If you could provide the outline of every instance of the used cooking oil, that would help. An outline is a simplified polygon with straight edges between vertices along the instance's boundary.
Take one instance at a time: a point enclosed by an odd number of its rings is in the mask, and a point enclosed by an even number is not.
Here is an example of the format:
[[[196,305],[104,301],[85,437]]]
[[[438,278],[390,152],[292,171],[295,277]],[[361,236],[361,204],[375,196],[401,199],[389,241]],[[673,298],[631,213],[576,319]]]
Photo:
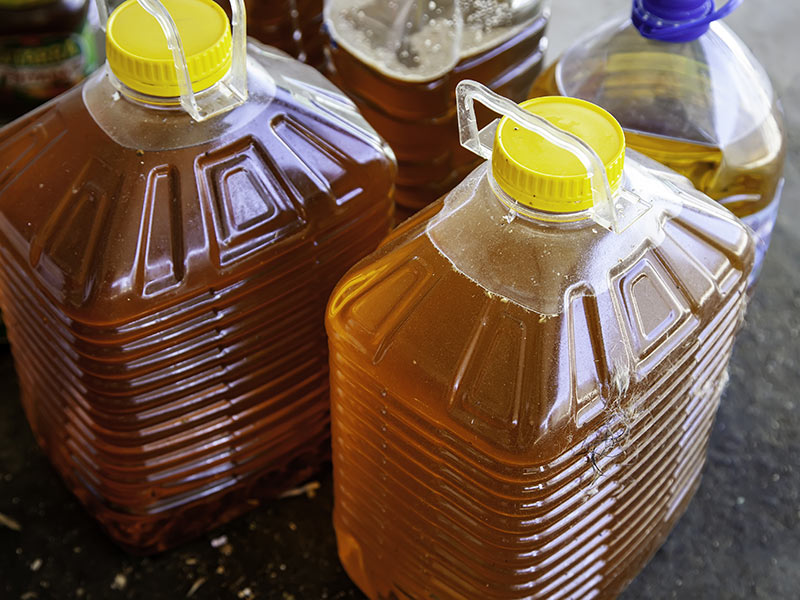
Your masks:
[[[395,151],[399,165],[397,185],[398,222],[445,194],[472,170],[476,163],[474,156],[460,148],[454,108],[455,85],[462,79],[474,79],[517,101],[525,99],[532,83],[540,71],[547,41],[544,35],[549,16],[549,5],[541,0],[405,0],[389,2],[382,0],[326,0],[325,23],[329,38],[326,67],[330,78],[351,96],[363,114]]]
[[[608,112],[580,99],[546,96],[517,105],[472,82],[462,82],[457,90],[462,143],[487,159],[447,196],[405,223],[381,247],[350,270],[331,296],[326,319],[330,350],[334,480],[334,521],[340,558],[353,581],[372,599],[415,598],[513,600],[615,597],[647,563],[685,510],[698,485],[736,331],[741,324],[755,245],[750,231],[729,212],[695,189],[687,179],[632,150],[626,153],[623,130]],[[505,117],[478,131],[473,104],[476,99]]]
[[[392,154],[347,98],[315,70],[245,38],[242,0],[233,3],[233,28],[223,10],[211,0],[127,0],[107,19],[107,64],[80,86],[0,130],[0,299],[20,383],[22,403],[37,440],[73,492],[119,544],[140,552],[159,551],[219,524],[307,479],[329,455],[328,360],[323,318],[328,295],[347,268],[376,247],[393,223],[392,194],[395,170]]]
[[[245,0],[247,14],[248,34],[266,44],[279,48],[302,61],[320,68],[323,63],[324,36],[321,32],[322,22],[323,0]]]

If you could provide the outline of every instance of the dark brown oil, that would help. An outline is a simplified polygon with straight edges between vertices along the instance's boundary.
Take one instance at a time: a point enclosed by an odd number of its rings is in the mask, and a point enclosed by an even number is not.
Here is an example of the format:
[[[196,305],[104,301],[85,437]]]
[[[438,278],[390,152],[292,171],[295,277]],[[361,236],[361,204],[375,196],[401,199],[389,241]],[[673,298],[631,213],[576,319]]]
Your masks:
[[[305,62],[320,68],[323,62],[323,37],[321,33],[323,0],[246,0],[248,34],[266,44],[276,47]],[[224,5],[227,0],[221,0]]]
[[[540,44],[547,24],[547,19],[541,16],[513,36],[496,46],[461,60],[451,72],[433,81],[417,82],[392,78],[356,58],[333,40],[328,40],[326,65],[330,79],[348,93],[370,123],[394,150],[398,161],[397,201],[398,223],[448,192],[476,166],[476,157],[460,146],[455,105],[455,87],[462,79],[473,79],[519,103],[526,98],[531,84],[540,71],[543,56]]]
[[[140,552],[159,551],[226,521],[308,478],[329,454],[328,364],[323,315],[329,292],[347,268],[378,245],[393,221],[391,194],[395,168],[377,137],[340,117],[350,104],[339,95],[337,113],[317,108],[334,104],[301,102],[279,85],[274,98],[253,121],[200,145],[162,152],[123,147],[110,139],[87,112],[80,87],[0,131],[0,299],[19,378],[24,408],[36,437],[70,488],[120,544]]]

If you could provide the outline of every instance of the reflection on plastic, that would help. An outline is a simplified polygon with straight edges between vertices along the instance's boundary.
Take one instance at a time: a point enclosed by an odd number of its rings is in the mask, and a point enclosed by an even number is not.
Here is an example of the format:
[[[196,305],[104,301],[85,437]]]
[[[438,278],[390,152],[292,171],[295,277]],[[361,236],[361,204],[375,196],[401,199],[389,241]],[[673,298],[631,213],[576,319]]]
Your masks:
[[[496,195],[485,163],[441,201],[407,222],[382,247],[351,270],[336,288],[328,307],[334,471],[334,520],[340,557],[347,572],[369,598],[443,598],[507,600],[614,599],[647,563],[685,510],[698,485],[734,339],[744,315],[746,278],[753,264],[754,243],[747,229],[730,213],[695,190],[689,181],[633,152],[628,156],[621,190],[646,199],[653,207],[618,234],[598,226],[590,219],[558,223],[516,212]]]
[[[0,300],[19,377],[22,403],[37,439],[68,486],[116,541],[139,552],[160,551],[227,521],[308,478],[329,454],[328,370],[323,318],[327,296],[347,268],[376,247],[391,227],[395,167],[388,149],[341,92],[312,68],[252,41],[248,48],[249,101],[215,118],[196,123],[180,106],[150,106],[118,93],[105,70],[0,133],[0,268]]]
[[[193,91],[186,56],[177,27],[168,10],[159,0],[136,0],[144,9],[156,19],[164,33],[169,48],[172,53],[180,95],[180,104],[195,121],[200,122],[228,111],[246,102],[248,96],[246,56],[246,14],[244,0],[230,0],[232,16],[231,20],[232,32],[232,62],[230,74],[218,82],[219,89],[213,94],[197,94]],[[101,27],[105,30],[108,19],[108,0],[98,0],[98,10]]]

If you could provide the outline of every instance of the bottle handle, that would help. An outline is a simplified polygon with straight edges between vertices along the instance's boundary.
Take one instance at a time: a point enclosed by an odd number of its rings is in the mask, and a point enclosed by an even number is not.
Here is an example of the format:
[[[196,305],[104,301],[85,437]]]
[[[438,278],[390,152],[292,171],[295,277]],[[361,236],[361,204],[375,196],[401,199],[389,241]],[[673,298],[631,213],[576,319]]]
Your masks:
[[[220,83],[223,89],[217,94],[199,96],[193,91],[189,74],[186,56],[176,24],[166,7],[158,0],[136,0],[142,7],[157,20],[165,36],[173,57],[180,97],[180,103],[184,110],[196,121],[200,122],[219,114],[228,111],[246,102],[248,95],[246,64],[246,12],[244,0],[230,0],[232,19],[232,63],[229,77],[224,78]],[[98,14],[101,28],[105,31],[108,19],[109,0],[97,0]]]
[[[632,207],[639,203],[630,197],[623,198],[621,193],[616,199],[611,190],[603,161],[588,144],[576,136],[557,127],[542,117],[528,112],[512,101],[471,80],[463,80],[457,85],[456,95],[460,140],[461,145],[484,159],[491,159],[497,128],[501,119],[496,119],[479,131],[475,111],[476,100],[494,112],[509,118],[519,125],[542,136],[549,142],[573,154],[586,169],[590,179],[593,199],[592,218],[600,225],[619,234],[641,214],[641,207]]]

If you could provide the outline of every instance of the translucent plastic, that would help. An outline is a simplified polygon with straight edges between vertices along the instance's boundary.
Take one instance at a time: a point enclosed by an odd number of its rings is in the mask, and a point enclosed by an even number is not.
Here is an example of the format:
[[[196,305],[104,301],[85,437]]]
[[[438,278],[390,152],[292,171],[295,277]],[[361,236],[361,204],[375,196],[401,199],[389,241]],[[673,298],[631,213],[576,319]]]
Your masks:
[[[474,105],[476,101],[493,111],[512,119],[515,123],[535,132],[552,144],[570,152],[581,162],[591,182],[593,205],[589,213],[595,222],[620,234],[649,207],[647,201],[625,191],[613,197],[603,161],[591,147],[575,135],[557,128],[544,118],[526,111],[512,101],[497,94],[474,81],[466,80],[459,83],[456,89],[460,144],[482,158],[491,159],[496,132],[500,121],[498,118],[480,130]],[[549,215],[548,220],[566,222],[576,220],[573,213]],[[507,197],[507,204],[515,204],[514,200]],[[498,188],[497,193],[502,195],[503,191]],[[518,210],[529,210],[518,206]]]
[[[212,93],[194,93],[186,56],[177,26],[166,7],[158,0],[137,0],[140,5],[157,20],[162,29],[173,58],[180,97],[180,103],[183,108],[194,120],[199,122],[229,111],[247,100],[246,43],[246,33],[244,0],[230,0],[232,35],[232,64],[229,72],[215,87]],[[108,19],[108,0],[98,0],[99,18],[104,30]],[[131,95],[133,91],[122,90]],[[118,84],[121,90],[123,84]]]
[[[325,301],[338,278],[387,234],[393,217],[391,197],[395,168],[390,151],[345,97],[314,69],[251,42],[246,56],[250,99],[236,108],[199,123],[181,109],[177,98],[159,107],[119,92],[106,68],[55,101],[0,131],[0,278],[0,298],[20,382],[23,405],[35,435],[68,485],[118,542],[137,551],[158,551],[222,523],[309,477],[329,454],[327,349],[323,323]]]
[[[442,200],[402,225],[381,248],[354,267],[338,285],[328,306],[335,494],[334,520],[340,557],[348,573],[369,598],[431,598],[504,600],[614,598],[641,569],[665,539],[697,488],[736,330],[744,314],[746,281],[753,264],[754,242],[747,228],[681,177],[633,151],[626,162],[623,192],[641,198],[649,208],[619,234],[600,226],[588,211],[569,222],[552,222],[549,214],[523,211],[498,193],[485,163]]]
[[[628,145],[689,177],[697,188],[723,204],[754,229],[758,242],[756,265],[751,280],[754,285],[770,240],[779,205],[786,143],[781,111],[767,75],[743,43],[723,23],[713,22],[708,32],[695,41],[677,44],[644,39],[627,20],[610,23],[575,45],[536,82],[531,95],[561,94],[582,98],[603,106],[617,118],[626,130]]]
[[[540,0],[509,1],[505,0],[450,0],[385,2],[381,0],[330,0],[325,7],[325,21],[329,36],[327,69],[329,77],[352,97],[363,114],[395,151],[399,165],[397,199],[400,220],[447,192],[474,168],[477,159],[459,147],[454,101],[455,85],[462,79],[475,79],[517,102],[527,96],[530,84],[539,73],[547,42],[544,36],[549,10],[547,3]]]
[[[247,11],[248,34],[269,45],[274,46],[307,63],[320,68],[323,62],[323,36],[321,32],[323,5],[323,0],[245,0]]]

